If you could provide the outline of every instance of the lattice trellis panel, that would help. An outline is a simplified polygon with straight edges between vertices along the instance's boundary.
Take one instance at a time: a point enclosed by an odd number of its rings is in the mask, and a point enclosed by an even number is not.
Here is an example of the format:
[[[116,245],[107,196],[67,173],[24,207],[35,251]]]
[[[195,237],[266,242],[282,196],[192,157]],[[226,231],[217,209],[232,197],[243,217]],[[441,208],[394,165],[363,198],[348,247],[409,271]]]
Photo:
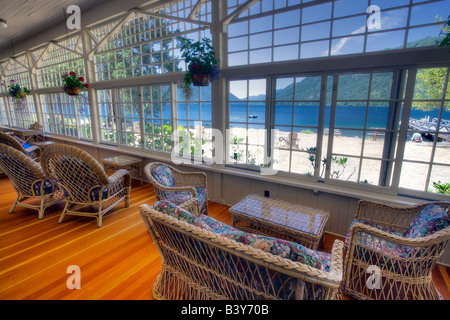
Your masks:
[[[183,62],[176,37],[180,35],[185,35],[197,39],[204,36],[210,37],[209,30],[204,30],[204,25],[208,25],[211,20],[211,6],[210,1],[192,1],[175,1],[147,11],[143,10],[132,10],[128,15],[108,24],[90,30],[93,37],[94,50],[94,58],[96,78],[99,81],[182,71],[186,69]]]
[[[59,42],[53,42],[49,43],[48,47],[44,49],[36,63],[38,87],[41,88],[62,86],[62,75],[65,73],[74,72],[78,75],[82,76],[86,75],[84,61],[82,55],[81,36],[77,35]]]

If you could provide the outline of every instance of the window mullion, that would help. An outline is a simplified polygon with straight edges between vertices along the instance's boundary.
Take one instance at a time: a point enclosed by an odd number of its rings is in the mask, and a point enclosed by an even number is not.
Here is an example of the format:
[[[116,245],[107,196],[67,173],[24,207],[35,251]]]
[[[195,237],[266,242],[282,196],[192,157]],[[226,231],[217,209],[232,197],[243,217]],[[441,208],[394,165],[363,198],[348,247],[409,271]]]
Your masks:
[[[334,134],[334,129],[336,112],[337,96],[338,91],[339,75],[334,74],[333,78],[332,97],[331,103],[330,118],[329,133],[327,153],[326,163],[325,170],[325,174],[324,178],[326,182],[330,180],[331,160],[333,146]]]
[[[323,135],[325,123],[326,96],[327,92],[327,76],[324,72],[321,76],[321,87],[319,107],[319,115],[317,132],[316,151],[316,155],[315,159],[316,159],[314,166],[314,176],[315,180],[319,180],[320,176],[321,163],[322,155]]]
[[[405,149],[408,127],[412,104],[413,95],[414,91],[417,68],[411,68],[408,73],[407,86],[406,85],[405,100],[402,114],[401,125],[399,131],[399,138],[395,162],[395,167],[392,182],[393,190],[396,194],[398,193],[401,171],[403,162],[403,158]]]

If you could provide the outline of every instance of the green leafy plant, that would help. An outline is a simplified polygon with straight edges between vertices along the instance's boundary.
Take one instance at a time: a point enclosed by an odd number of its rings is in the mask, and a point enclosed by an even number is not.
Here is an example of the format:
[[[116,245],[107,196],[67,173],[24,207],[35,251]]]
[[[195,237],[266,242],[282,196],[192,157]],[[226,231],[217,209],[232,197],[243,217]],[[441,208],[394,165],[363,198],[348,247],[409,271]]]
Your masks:
[[[64,85],[64,90],[70,95],[75,95],[79,94],[80,90],[84,90],[88,88],[90,86],[84,81],[86,80],[82,77],[77,77],[76,73],[75,72],[71,72],[68,74],[66,73],[62,75],[62,81]]]
[[[443,183],[440,181],[436,182],[433,182],[433,186],[436,191],[436,193],[445,194],[450,195],[450,184],[449,182],[445,183]]]
[[[179,83],[179,85],[188,100],[192,95],[192,89],[191,85],[194,84],[193,77],[196,74],[205,74],[209,75],[210,79],[209,81],[213,81],[218,74],[217,60],[214,48],[211,44],[211,40],[205,37],[200,41],[193,42],[195,40],[182,37],[177,38],[181,45],[182,56],[187,64],[187,71],[182,82]]]
[[[14,80],[10,80],[10,84],[8,86],[8,92],[13,99],[15,99],[16,103],[16,109],[21,109],[25,106],[26,100],[27,95],[31,92],[30,91],[26,86],[22,87]]]

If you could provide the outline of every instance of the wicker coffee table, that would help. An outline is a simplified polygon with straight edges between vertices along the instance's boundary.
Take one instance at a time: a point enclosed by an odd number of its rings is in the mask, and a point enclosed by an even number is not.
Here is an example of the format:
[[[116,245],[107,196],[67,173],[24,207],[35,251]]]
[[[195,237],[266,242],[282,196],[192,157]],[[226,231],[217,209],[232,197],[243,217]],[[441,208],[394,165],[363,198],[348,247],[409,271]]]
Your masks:
[[[244,199],[230,208],[229,212],[232,218],[232,226],[244,231],[275,237],[299,243],[312,249],[316,250],[324,232],[324,228],[327,222],[330,212],[284,201],[272,199],[253,194],[250,194]]]
[[[136,171],[139,175],[141,185],[143,184],[142,169],[142,159],[123,155],[115,156],[109,158],[105,158],[101,160],[101,162],[105,170],[106,171],[110,170],[125,169],[132,171]]]

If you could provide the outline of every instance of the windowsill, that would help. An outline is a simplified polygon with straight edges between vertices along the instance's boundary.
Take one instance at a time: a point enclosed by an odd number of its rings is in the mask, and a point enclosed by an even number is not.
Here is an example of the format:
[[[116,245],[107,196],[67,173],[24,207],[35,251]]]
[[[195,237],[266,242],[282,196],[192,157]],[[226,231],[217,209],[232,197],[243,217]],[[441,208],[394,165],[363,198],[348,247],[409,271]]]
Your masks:
[[[262,175],[256,172],[222,165],[192,164],[193,163],[185,164],[184,163],[179,165],[207,171],[236,176],[265,182],[278,184],[310,190],[317,194],[322,192],[325,193],[338,195],[358,199],[362,199],[380,202],[387,202],[396,205],[412,205],[422,203],[427,200],[413,197],[393,195],[347,187],[327,184],[320,182],[303,180],[284,176],[270,175]],[[172,162],[171,157],[165,154],[152,153],[134,148],[129,148],[121,146],[110,145],[105,143],[95,144],[89,141],[63,136],[52,135],[46,134],[46,138],[77,144],[81,146],[91,147],[107,151],[116,152],[132,156],[142,157],[145,160],[154,160],[168,163]]]

